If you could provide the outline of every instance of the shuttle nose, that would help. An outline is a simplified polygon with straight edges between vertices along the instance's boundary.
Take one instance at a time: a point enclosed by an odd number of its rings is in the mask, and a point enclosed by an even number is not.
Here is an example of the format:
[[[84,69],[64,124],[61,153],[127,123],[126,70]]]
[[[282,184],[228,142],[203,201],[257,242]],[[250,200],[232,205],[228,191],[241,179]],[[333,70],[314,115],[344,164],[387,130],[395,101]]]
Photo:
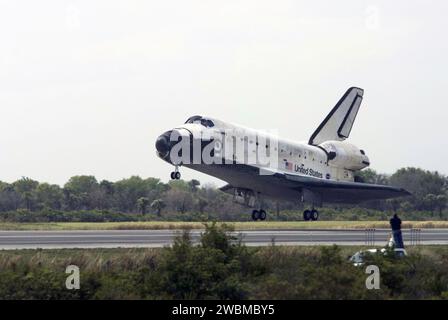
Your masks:
[[[163,157],[163,158],[167,156],[170,150],[170,136],[172,131],[168,131],[158,137],[156,141],[155,146],[157,150],[161,157]]]

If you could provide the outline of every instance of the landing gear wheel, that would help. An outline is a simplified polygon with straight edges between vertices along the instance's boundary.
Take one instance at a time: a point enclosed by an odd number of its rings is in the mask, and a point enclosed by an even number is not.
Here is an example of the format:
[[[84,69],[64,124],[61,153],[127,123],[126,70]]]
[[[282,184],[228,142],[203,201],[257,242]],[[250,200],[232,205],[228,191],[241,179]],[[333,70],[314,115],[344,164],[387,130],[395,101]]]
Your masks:
[[[252,213],[252,218],[255,222],[256,221],[260,218],[260,212],[256,210],[253,210]]]
[[[305,221],[309,221],[311,218],[311,211],[309,210],[305,210],[303,214],[303,217]]]
[[[311,220],[313,221],[317,221],[319,217],[319,213],[318,211],[313,209],[311,212]]]
[[[174,171],[173,173],[172,171],[170,176],[172,180],[180,180],[181,177],[181,173],[177,171]]]
[[[266,220],[267,216],[266,211],[262,210],[260,210],[259,213],[259,219],[262,221]]]

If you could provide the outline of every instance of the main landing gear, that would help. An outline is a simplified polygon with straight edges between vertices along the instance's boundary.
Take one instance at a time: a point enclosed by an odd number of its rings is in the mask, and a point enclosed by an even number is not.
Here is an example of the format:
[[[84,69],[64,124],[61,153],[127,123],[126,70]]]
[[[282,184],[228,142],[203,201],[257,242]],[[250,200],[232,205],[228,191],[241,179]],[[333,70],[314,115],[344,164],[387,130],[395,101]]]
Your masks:
[[[311,210],[305,210],[303,214],[303,217],[305,221],[311,221],[309,220],[316,221],[317,221],[319,217],[319,212],[317,210],[313,209]]]
[[[255,221],[259,220],[263,221],[266,220],[267,216],[267,215],[266,211],[262,210],[253,210],[252,215],[252,219]]]
[[[175,166],[175,171],[171,172],[171,175],[170,176],[172,180],[180,180],[181,178],[181,174],[178,169],[178,166]]]

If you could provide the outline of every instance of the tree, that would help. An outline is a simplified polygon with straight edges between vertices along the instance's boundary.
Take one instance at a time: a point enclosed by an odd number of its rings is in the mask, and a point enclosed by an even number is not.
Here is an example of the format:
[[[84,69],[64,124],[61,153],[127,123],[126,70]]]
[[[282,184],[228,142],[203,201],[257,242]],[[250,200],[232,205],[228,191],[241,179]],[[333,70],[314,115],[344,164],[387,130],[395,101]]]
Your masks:
[[[436,207],[437,203],[436,202],[437,196],[433,194],[428,194],[423,197],[424,207],[427,209],[431,212],[432,217],[434,215],[434,211]]]
[[[160,217],[162,211],[166,206],[165,202],[161,199],[155,199],[151,204],[151,208],[156,211],[157,216]]]
[[[411,192],[413,196],[409,199],[414,204],[414,209],[421,210],[429,209],[428,206],[433,206],[434,199],[426,196],[430,194],[434,195],[445,194],[445,190],[447,185],[447,178],[441,175],[437,171],[433,172],[422,170],[423,169],[409,167],[400,169],[390,177],[390,183],[395,186],[401,187]]]
[[[280,216],[280,205],[279,201],[276,201],[275,205],[276,207],[276,214],[278,220]]]
[[[18,209],[20,205],[21,197],[19,193],[15,190],[13,185],[7,183],[1,182],[0,183],[0,211],[5,211],[16,210]]]
[[[442,211],[446,208],[447,204],[448,198],[446,194],[439,194],[441,195],[437,195],[435,201],[435,206],[437,210],[438,208],[440,220],[443,216]]]
[[[115,183],[115,200],[117,208],[121,211],[126,212],[131,212],[135,210],[138,199],[143,198],[149,198],[149,193],[151,189],[151,184],[147,181],[138,176],[133,176],[130,178],[121,180]]]
[[[31,192],[36,189],[39,184],[38,182],[27,177],[22,177],[21,179],[13,183],[13,186],[16,191],[22,194],[26,192]]]
[[[387,175],[382,174],[378,174],[375,170],[368,168],[357,173],[357,176],[361,178],[364,183],[368,183],[386,185],[389,183]]]
[[[149,199],[145,197],[142,197],[137,200],[137,207],[138,207],[140,212],[144,215],[146,214],[148,206],[149,206],[150,201]]]
[[[164,194],[164,200],[167,205],[169,209],[174,210],[182,214],[186,213],[188,211],[193,207],[194,201],[193,197],[191,192],[185,191],[177,188],[173,188],[169,190]]]
[[[203,214],[205,210],[205,209],[208,205],[208,201],[205,199],[201,197],[200,199],[199,197],[198,203],[198,207],[201,214]]]
[[[106,180],[102,180],[99,184],[99,187],[98,187],[96,192],[92,195],[92,199],[93,201],[99,209],[108,209],[112,208],[114,204],[114,200],[115,188],[114,183]]]
[[[114,183],[106,180],[102,180],[100,183],[100,188],[108,195],[113,195],[113,194],[115,190]]]
[[[386,200],[387,205],[391,208],[394,213],[396,213],[400,206],[401,201],[395,198],[393,198],[391,199]]]
[[[75,177],[71,177],[64,187],[69,190],[76,194],[85,193],[91,192],[92,191],[99,186],[96,178],[93,176],[73,176]]]
[[[199,185],[200,187],[200,182],[198,180],[194,179],[192,179],[192,180],[188,182],[188,185],[190,189],[193,193],[197,191],[198,187]]]
[[[85,209],[94,209],[99,207],[95,200],[95,194],[99,188],[99,184],[94,176],[74,176],[66,183],[64,187],[64,191],[66,199],[69,204],[69,209],[74,210]],[[76,199],[76,201],[72,200]]]
[[[51,185],[47,183],[42,183],[35,189],[36,199],[41,209],[44,208],[48,208],[52,209],[57,210],[61,209],[63,204],[64,198],[64,194],[61,188],[57,185]]]
[[[409,201],[405,201],[400,204],[401,211],[402,209],[405,213],[408,212],[409,212],[413,210],[413,206]]]
[[[34,193],[35,190],[39,184],[37,181],[31,179],[26,177],[21,177],[23,178],[17,181],[12,184],[15,191],[20,195],[21,199],[21,206],[26,208],[26,209],[30,210],[34,209],[34,208],[36,204]]]

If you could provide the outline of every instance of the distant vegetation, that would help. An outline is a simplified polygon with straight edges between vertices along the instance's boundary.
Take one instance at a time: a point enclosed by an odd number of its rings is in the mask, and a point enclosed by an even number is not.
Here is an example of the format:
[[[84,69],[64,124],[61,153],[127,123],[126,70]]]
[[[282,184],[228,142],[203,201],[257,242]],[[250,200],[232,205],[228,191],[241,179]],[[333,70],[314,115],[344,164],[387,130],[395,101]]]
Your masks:
[[[172,221],[133,221],[131,222],[104,222],[100,223],[92,222],[42,222],[38,223],[10,222],[0,222],[0,230],[4,231],[13,230],[17,231],[44,230],[52,231],[71,230],[183,230],[204,229],[204,222]],[[367,228],[388,229],[390,225],[389,221],[366,220],[344,221],[331,220],[315,221],[311,222],[303,221],[262,221],[216,222],[219,224],[226,224],[238,230],[253,230],[280,229],[295,230],[318,229],[359,229],[363,230]],[[443,228],[448,228],[448,221],[444,220],[430,220],[422,221],[415,220],[411,221],[404,221],[401,228],[405,229],[420,228],[420,229]]]
[[[232,202],[232,197],[211,186],[201,186],[199,181],[171,181],[166,184],[155,178],[142,179],[136,176],[115,182],[99,181],[94,176],[74,176],[63,187],[39,182],[26,177],[13,183],[0,182],[0,221],[13,222],[58,222],[81,221],[89,222],[162,220],[175,221],[206,221],[210,220],[237,221],[250,220],[249,209]],[[447,219],[447,192],[448,178],[438,173],[415,168],[402,168],[390,176],[377,173],[370,169],[362,171],[359,176],[366,183],[389,184],[403,187],[412,192],[414,196],[384,201],[373,201],[360,207],[327,205],[321,212],[321,220],[386,220],[392,212],[399,212],[406,220],[424,220]],[[268,219],[281,221],[302,220],[302,213],[297,204],[283,202],[279,203],[267,200],[264,207],[270,212]]]
[[[352,247],[280,247],[248,248],[233,239],[228,232],[229,227],[210,224],[206,229],[198,246],[193,246],[188,233],[179,235],[172,248],[156,249],[119,249],[24,251],[0,251],[0,299],[448,299],[448,247],[411,248],[409,256],[401,259],[390,256],[369,257],[365,265],[372,264],[379,266],[381,283],[380,290],[367,290],[365,285],[366,279],[365,267],[354,267],[346,258],[357,250]],[[65,270],[70,264],[80,267],[80,291],[70,291],[65,288],[66,276]]]

